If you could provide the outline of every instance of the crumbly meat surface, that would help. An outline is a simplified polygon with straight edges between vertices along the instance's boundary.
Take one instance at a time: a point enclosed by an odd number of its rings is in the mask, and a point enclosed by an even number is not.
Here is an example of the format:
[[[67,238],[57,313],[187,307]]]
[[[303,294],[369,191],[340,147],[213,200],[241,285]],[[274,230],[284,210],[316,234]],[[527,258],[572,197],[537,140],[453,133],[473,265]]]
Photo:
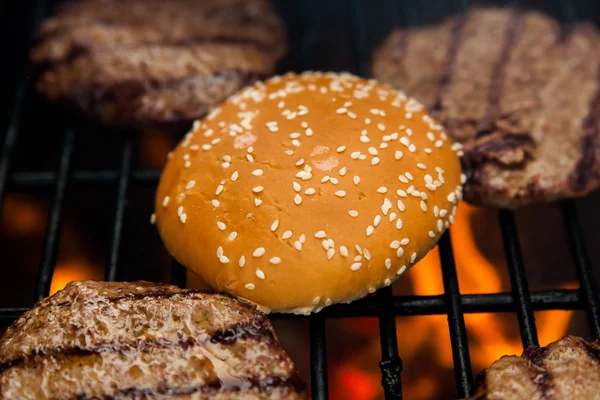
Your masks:
[[[83,281],[71,283],[63,290],[41,301],[16,321],[0,339],[0,399],[79,399],[83,398],[160,399],[306,399],[305,386],[298,376],[293,363],[279,343],[267,318],[253,307],[227,295],[209,294],[141,281],[129,283]]]
[[[574,336],[568,336],[541,348],[527,348],[521,356],[505,356],[497,361],[488,369],[483,371],[478,377],[478,383],[475,393],[469,400],[569,400],[573,399],[582,400],[596,400],[600,398],[600,344],[596,341],[591,343]]]
[[[439,25],[394,31],[374,54],[373,73],[376,78],[420,100],[443,122],[452,138],[464,145],[463,166],[468,177],[464,197],[471,202],[499,207],[515,208],[531,203],[585,195],[600,186],[600,141],[598,134],[600,111],[600,35],[593,25],[582,23],[565,26],[540,13],[518,11],[513,9],[475,8],[460,16],[451,17]]]
[[[212,105],[219,103],[242,87],[273,72],[276,63],[286,51],[285,31],[282,22],[272,9],[268,0],[220,0],[214,1],[192,0],[85,0],[69,2],[59,8],[56,15],[43,22],[38,29],[37,42],[30,54],[33,70],[37,78],[36,89],[49,100],[67,104],[107,124],[125,126],[189,121],[203,116]]]

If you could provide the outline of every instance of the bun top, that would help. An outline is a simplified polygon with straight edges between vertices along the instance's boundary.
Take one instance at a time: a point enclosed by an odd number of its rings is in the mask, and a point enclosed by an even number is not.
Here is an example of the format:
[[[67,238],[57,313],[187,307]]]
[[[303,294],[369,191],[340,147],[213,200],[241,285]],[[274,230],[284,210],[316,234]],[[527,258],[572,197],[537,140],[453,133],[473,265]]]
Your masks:
[[[452,144],[441,126],[426,113],[418,102],[386,86],[347,74],[306,72],[300,75],[286,74],[245,89],[214,110],[203,121],[198,121],[172,154],[160,182],[156,200],[156,220],[161,235],[168,249],[179,262],[196,272],[213,288],[254,302],[265,311],[308,313],[334,303],[349,302],[390,284],[434,246],[442,233],[453,221],[457,203],[462,195],[458,144]]]

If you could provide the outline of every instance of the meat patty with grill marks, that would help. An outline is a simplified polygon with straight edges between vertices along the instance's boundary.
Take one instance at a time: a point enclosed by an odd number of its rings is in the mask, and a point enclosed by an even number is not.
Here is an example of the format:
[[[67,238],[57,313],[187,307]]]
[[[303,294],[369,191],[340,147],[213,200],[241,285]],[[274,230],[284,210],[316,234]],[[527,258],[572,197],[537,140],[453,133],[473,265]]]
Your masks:
[[[438,25],[394,31],[374,54],[373,73],[376,78],[406,92],[420,101],[445,125],[450,136],[464,146],[463,166],[468,179],[464,188],[467,201],[501,207],[514,208],[532,203],[585,195],[600,186],[600,139],[597,134],[600,124],[600,35],[594,26],[584,23],[563,25],[543,14],[512,9],[474,8],[459,16],[454,16]]]
[[[83,0],[69,2],[59,8],[55,16],[43,22],[38,29],[37,42],[30,55],[34,70],[39,76],[36,87],[41,94],[50,100],[69,104],[106,124],[126,126],[187,121],[202,117],[212,105],[219,103],[242,87],[273,72],[276,63],[286,51],[285,31],[282,22],[273,11],[268,0]]]
[[[63,290],[37,304],[14,323],[0,339],[0,399],[151,399],[306,399],[305,385],[300,379],[291,360],[279,343],[267,318],[253,307],[228,296],[181,289],[170,285],[158,285],[143,281],[128,283],[83,281],[71,283]]]
[[[596,341],[590,343],[578,337],[572,336],[567,336],[542,348],[527,348],[521,356],[504,356],[497,361],[488,369],[483,371],[477,378],[478,382],[475,393],[469,400],[600,400],[600,343]]]

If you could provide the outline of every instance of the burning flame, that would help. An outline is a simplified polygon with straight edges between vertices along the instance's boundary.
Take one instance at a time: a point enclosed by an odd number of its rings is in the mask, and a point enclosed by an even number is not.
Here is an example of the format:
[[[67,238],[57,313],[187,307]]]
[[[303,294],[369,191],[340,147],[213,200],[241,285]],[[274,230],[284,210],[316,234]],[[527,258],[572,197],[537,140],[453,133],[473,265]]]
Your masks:
[[[397,318],[397,332],[399,352],[404,364],[403,385],[405,397],[412,399],[435,399],[447,396],[444,392],[445,384],[454,385],[452,373],[453,363],[447,318],[444,314],[433,316],[403,317]],[[468,294],[508,291],[502,284],[502,274],[508,273],[505,266],[492,264],[478,249],[470,221],[476,219],[477,213],[494,211],[484,210],[462,203],[457,214],[456,222],[451,231],[453,239],[453,248],[461,293]],[[377,333],[377,320],[372,319],[346,320],[341,323],[344,329],[354,333],[369,332],[370,341],[361,347],[362,351],[345,362],[357,367],[353,368],[346,366],[334,370],[332,397],[352,400],[365,399],[369,400],[380,399],[383,395],[379,385],[380,375],[378,370],[373,367],[382,356]],[[482,313],[465,315],[472,365],[474,373],[488,367],[501,356],[509,354],[519,354],[523,351],[515,314],[500,314]],[[436,247],[406,275],[412,285],[412,294],[423,295],[435,295],[443,293],[443,284],[438,250]],[[536,313],[536,323],[540,343],[544,345],[565,335],[573,311],[546,311]],[[440,382],[440,370],[447,371],[448,382]],[[569,284],[563,288],[576,287]]]

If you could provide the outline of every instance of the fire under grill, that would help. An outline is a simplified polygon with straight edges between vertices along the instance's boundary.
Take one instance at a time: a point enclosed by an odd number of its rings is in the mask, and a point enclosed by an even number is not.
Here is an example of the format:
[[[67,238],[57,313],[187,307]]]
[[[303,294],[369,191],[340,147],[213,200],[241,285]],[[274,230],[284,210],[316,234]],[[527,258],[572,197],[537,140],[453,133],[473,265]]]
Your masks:
[[[593,340],[600,338],[600,301],[574,200],[566,200],[558,203],[564,226],[555,228],[564,230],[570,247],[580,289],[531,291],[527,279],[513,212],[505,210],[497,212],[512,291],[482,294],[464,294],[460,292],[450,233],[444,235],[438,244],[444,292],[440,295],[422,296],[394,296],[390,287],[380,290],[375,295],[347,305],[335,305],[309,318],[311,384],[312,399],[328,399],[326,320],[331,318],[378,317],[381,348],[381,381],[386,399],[402,399],[402,361],[398,349],[395,316],[447,315],[458,396],[465,397],[472,394],[473,378],[465,318],[467,313],[515,313],[517,318],[523,347],[539,346],[534,310],[584,310]],[[119,156],[115,166],[108,169],[79,169],[75,167],[76,153],[86,146],[87,124],[58,114],[52,120],[37,125],[38,135],[52,136],[52,140],[61,140],[54,170],[40,169],[37,162],[19,169],[14,167],[23,148],[36,144],[24,139],[25,131],[33,129],[30,121],[36,118],[31,105],[34,96],[27,73],[27,51],[33,29],[52,8],[51,1],[0,2],[0,14],[5,52],[2,96],[3,108],[0,124],[3,133],[0,157],[0,206],[9,193],[29,192],[50,194],[48,216],[31,303],[16,307],[0,306],[0,324],[5,327],[36,302],[48,295],[56,262],[62,224],[71,187],[108,188],[114,193],[112,202],[104,204],[113,215],[105,274],[106,281],[122,278],[122,239],[128,211],[136,204],[131,203],[132,193],[143,188],[149,197],[160,176],[160,170],[136,167],[135,156],[140,134],[132,131],[105,133],[118,138],[118,146],[112,148],[110,157]],[[392,26],[416,25],[435,21],[448,14],[461,12],[470,5],[463,1],[438,0],[426,1],[409,0],[347,1],[342,0],[290,2],[280,0],[278,6],[289,27],[292,53],[283,70],[328,69],[347,70],[367,77],[371,50]],[[550,2],[504,2],[516,6],[541,8],[564,21],[570,21],[595,8],[594,2],[572,1]],[[348,42],[319,41],[320,27],[332,23],[348,27]],[[186,286],[185,269],[173,261],[169,273],[172,284]],[[342,48],[334,59],[324,43]],[[274,319],[303,318],[297,316],[273,315]],[[154,229],[148,224],[134,229]],[[18,291],[22,282],[13,282]],[[0,295],[0,305],[5,304]]]

